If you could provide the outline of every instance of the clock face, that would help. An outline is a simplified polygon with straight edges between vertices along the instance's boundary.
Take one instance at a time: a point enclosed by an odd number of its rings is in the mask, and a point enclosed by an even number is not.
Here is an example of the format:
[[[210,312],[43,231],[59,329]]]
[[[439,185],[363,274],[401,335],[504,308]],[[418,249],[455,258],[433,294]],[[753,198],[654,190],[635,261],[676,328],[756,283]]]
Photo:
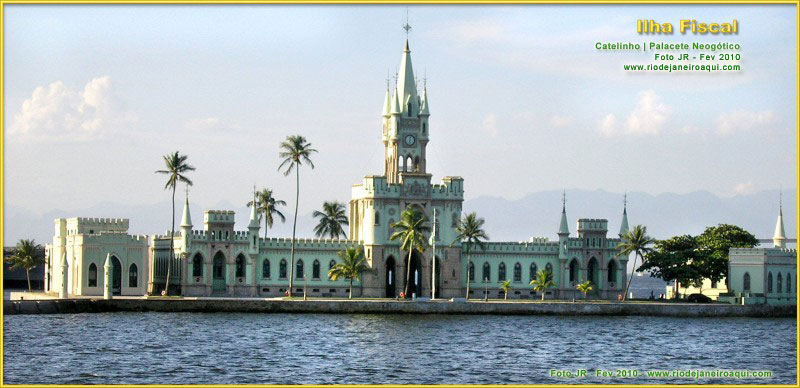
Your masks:
[[[412,135],[407,135],[405,138],[405,143],[407,146],[411,146],[415,144],[415,137]]]

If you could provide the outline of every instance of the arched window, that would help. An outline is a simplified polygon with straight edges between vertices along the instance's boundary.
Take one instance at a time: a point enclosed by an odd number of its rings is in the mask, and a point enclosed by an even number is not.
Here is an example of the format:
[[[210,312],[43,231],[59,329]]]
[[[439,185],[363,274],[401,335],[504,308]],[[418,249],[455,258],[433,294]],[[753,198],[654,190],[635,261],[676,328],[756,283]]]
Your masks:
[[[789,273],[787,273],[786,278],[786,291],[787,293],[791,293],[792,292],[791,287],[791,274]]]
[[[245,275],[245,261],[244,257],[240,254],[236,259],[235,265],[235,276],[238,277],[244,277]]]
[[[398,156],[398,160],[397,165],[398,171],[402,171],[404,172],[406,171],[405,160],[402,156]]]
[[[453,215],[452,213],[452,227],[457,227],[459,220],[459,215],[458,213],[454,213]]]
[[[130,267],[129,268],[129,287],[138,287],[138,269],[135,263],[132,263]]]
[[[193,276],[198,277],[203,276],[203,259],[200,253],[196,253],[194,257],[193,258],[192,262],[193,270],[192,268]]]
[[[482,276],[482,280],[485,282],[488,282],[490,278],[490,266],[488,262],[485,262],[483,266]]]
[[[406,170],[404,171],[410,172],[414,171],[413,159],[410,155],[408,156],[407,157],[406,166]]]
[[[782,274],[780,273],[778,273],[777,278],[777,293],[782,293]]]
[[[262,278],[270,278],[271,271],[269,259],[264,259],[262,263]]]
[[[617,268],[616,264],[614,260],[610,260],[607,267],[607,281],[610,282],[616,282]]]
[[[506,268],[505,264],[501,262],[499,265],[498,270],[498,281],[505,281],[506,279]]]
[[[570,262],[569,269],[569,280],[570,282],[574,282],[578,281],[578,264],[576,259],[574,259]]]
[[[335,260],[331,260],[329,263],[329,271],[334,268],[335,264],[336,266],[336,262]],[[327,277],[330,278],[330,276]]]
[[[535,263],[531,263],[530,268],[529,270],[530,274],[529,280],[532,281],[536,278],[536,275],[538,271],[537,267]]]
[[[745,273],[743,277],[743,291],[750,291],[750,277],[749,273]]]
[[[773,292],[773,280],[772,273],[770,272],[768,273],[767,286],[767,292],[769,293]]]
[[[302,259],[300,259],[296,264],[296,270],[295,268],[296,275],[296,279],[303,279],[304,277],[304,265]]]
[[[380,225],[380,215],[378,211],[375,211],[374,216],[374,225]]]
[[[521,282],[521,274],[522,276],[521,269],[521,265],[520,263],[516,263],[514,267],[514,282]]]
[[[282,279],[286,279],[287,277],[287,263],[285,259],[282,259],[279,264],[279,278]]]
[[[422,133],[425,134],[426,132],[426,123],[423,123],[422,129]]]
[[[468,277],[470,281],[474,281],[475,279],[475,270],[474,265],[470,260],[469,264],[468,271]]]
[[[545,269],[545,271],[552,274],[553,272],[552,268],[552,264],[551,263],[547,263]]]
[[[412,115],[412,106],[411,102],[408,102],[407,105],[408,116],[411,117]]]
[[[414,171],[417,172],[419,171],[419,158],[417,155],[414,159]]]
[[[92,263],[91,263],[88,270],[88,286],[91,287],[96,287],[97,285],[97,268],[96,264]]]
[[[315,279],[319,279],[320,277],[320,264],[318,260],[315,260],[312,265],[312,278]]]

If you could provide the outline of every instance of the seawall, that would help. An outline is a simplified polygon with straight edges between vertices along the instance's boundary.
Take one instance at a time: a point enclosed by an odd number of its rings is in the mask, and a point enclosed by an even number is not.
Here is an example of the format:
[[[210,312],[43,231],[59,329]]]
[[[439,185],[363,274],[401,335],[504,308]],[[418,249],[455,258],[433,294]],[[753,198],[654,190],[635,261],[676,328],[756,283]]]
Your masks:
[[[93,299],[41,300],[4,301],[3,311],[6,315],[29,314],[58,314],[116,312],[196,312],[295,313],[394,314],[482,314],[505,315],[561,315],[580,316],[587,315],[693,317],[796,317],[796,306],[707,304],[651,303],[616,303],[600,302],[596,303],[546,302],[421,302],[378,300],[311,300],[217,299],[115,299],[111,300]]]

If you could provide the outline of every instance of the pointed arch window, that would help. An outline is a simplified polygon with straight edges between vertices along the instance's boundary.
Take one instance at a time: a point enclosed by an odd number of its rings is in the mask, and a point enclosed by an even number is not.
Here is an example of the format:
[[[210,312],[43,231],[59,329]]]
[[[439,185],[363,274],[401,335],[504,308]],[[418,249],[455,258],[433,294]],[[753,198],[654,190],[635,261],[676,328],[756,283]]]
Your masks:
[[[514,273],[513,277],[514,277],[513,281],[516,282],[521,282],[522,271],[520,263],[516,263],[514,267]]]
[[[750,291],[750,277],[749,273],[745,273],[743,276],[743,291]]]
[[[97,268],[96,264],[92,263],[91,263],[88,270],[88,286],[91,287],[96,287],[97,285]]]
[[[772,293],[773,291],[773,277],[771,272],[768,273],[767,286],[767,291],[768,293]]]
[[[483,263],[482,279],[484,282],[488,282],[490,278],[490,266],[488,262]]]
[[[535,263],[531,263],[529,270],[530,274],[529,277],[529,281],[533,281],[536,277],[537,271],[538,271],[537,267]]]
[[[501,262],[499,265],[498,270],[498,281],[505,281],[506,279],[506,266],[505,264]]]
[[[320,277],[320,264],[318,260],[315,260],[312,265],[312,278],[315,279],[319,279]]]
[[[203,276],[203,261],[202,256],[198,253],[194,255],[192,262],[192,267],[193,276],[198,277]]]
[[[138,269],[135,263],[132,263],[130,267],[129,268],[129,287],[138,287]]]
[[[791,285],[791,274],[789,273],[787,273],[786,278],[786,293],[790,293],[792,292]]]
[[[411,117],[412,115],[412,103],[410,102],[407,103],[408,116]]]
[[[545,268],[546,272],[553,273],[553,268],[551,263],[547,263]]]
[[[475,280],[475,269],[474,265],[470,260],[468,270],[468,277],[470,281],[474,282]]]
[[[378,226],[379,224],[380,226],[380,213],[377,211],[375,211],[374,214],[374,225]]]
[[[607,272],[607,281],[610,282],[616,282],[616,275],[617,270],[615,261],[611,260],[608,264]]]
[[[296,264],[296,271],[295,269],[296,275],[296,279],[303,279],[304,277],[304,264],[302,259],[300,259]]]
[[[240,254],[237,258],[235,264],[235,276],[238,277],[244,277],[245,275],[245,261],[244,257]]]
[[[282,279],[286,279],[287,277],[287,263],[285,259],[282,259],[279,264],[279,278]]]
[[[782,274],[780,273],[778,273],[777,278],[777,293],[782,293]]]

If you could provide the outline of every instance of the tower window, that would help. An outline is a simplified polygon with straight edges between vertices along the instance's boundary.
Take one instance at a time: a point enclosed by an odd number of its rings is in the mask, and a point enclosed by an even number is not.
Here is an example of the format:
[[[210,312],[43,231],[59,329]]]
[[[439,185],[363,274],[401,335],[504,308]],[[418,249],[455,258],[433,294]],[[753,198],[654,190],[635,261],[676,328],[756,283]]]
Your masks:
[[[423,134],[427,133],[426,132],[426,123],[423,123],[422,130]]]
[[[410,101],[407,105],[408,116],[411,117],[412,113],[412,105]]]

